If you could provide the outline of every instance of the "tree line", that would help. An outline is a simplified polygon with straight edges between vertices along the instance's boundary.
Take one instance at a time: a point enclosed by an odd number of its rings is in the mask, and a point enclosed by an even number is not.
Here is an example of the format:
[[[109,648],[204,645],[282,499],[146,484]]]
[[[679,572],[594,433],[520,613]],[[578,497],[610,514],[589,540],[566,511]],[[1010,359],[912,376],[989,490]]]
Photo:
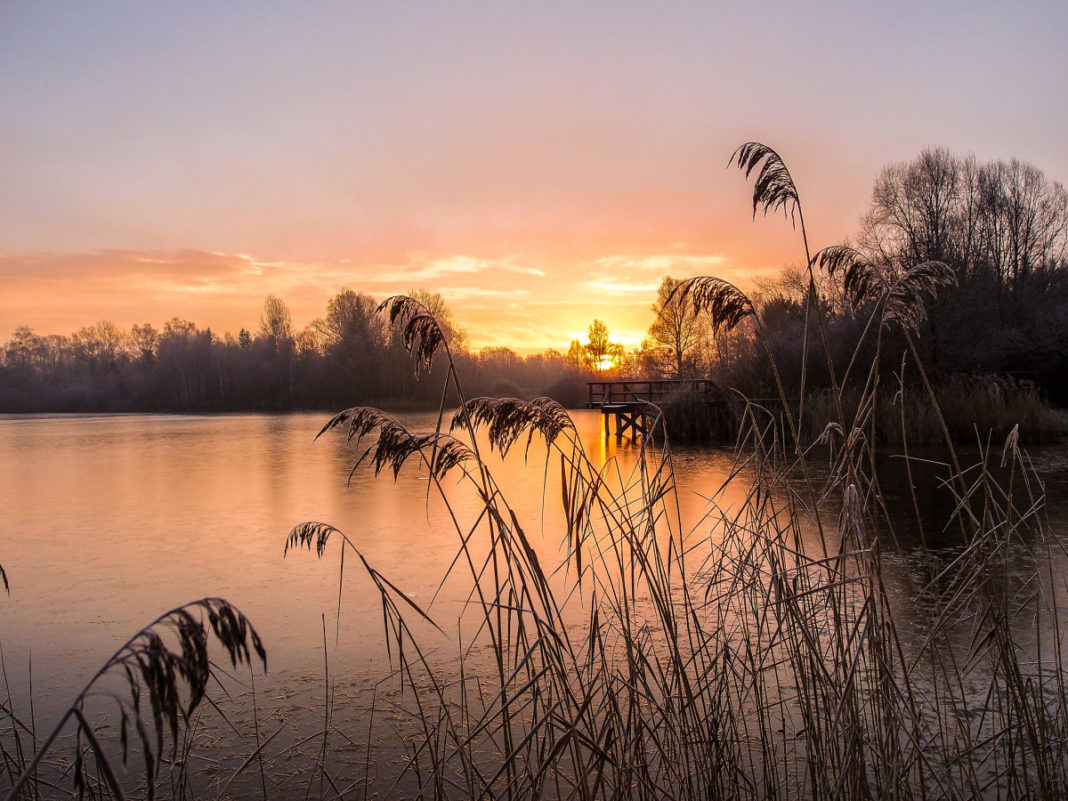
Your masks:
[[[928,316],[916,339],[925,362],[936,378],[992,374],[1038,385],[1059,405],[1068,404],[1068,193],[1034,166],[1014,160],[983,163],[931,148],[912,161],[886,167],[876,180],[871,200],[852,246],[889,280],[918,263],[935,259],[950,265],[957,281],[928,300]],[[376,313],[377,299],[345,288],[329,300],[324,316],[297,332],[283,299],[267,296],[257,330],[221,335],[176,317],[158,329],[147,323],[124,330],[106,320],[64,336],[39,334],[19,327],[0,353],[0,411],[195,411],[329,409],[366,402],[388,407],[433,407],[439,402],[440,375],[412,377],[399,335]],[[612,341],[606,323],[594,319],[585,342],[574,340],[565,354],[554,350],[523,358],[504,346],[469,352],[464,333],[439,294],[423,290],[412,293],[440,319],[467,391],[476,395],[550,396],[567,405],[580,405],[586,398],[585,382],[597,378],[707,378],[756,398],[774,395],[768,349],[778,365],[787,392],[798,389],[805,346],[816,349],[813,301],[821,313],[836,370],[875,352],[873,338],[865,332],[867,310],[850,305],[844,275],[795,264],[751,295],[769,348],[757,343],[752,320],[724,333],[707,314],[698,314],[674,292],[679,280],[665,277],[651,306],[652,322],[640,347],[628,349]],[[809,380],[819,387],[822,360],[809,353]],[[883,354],[903,353],[906,347],[888,330]],[[880,367],[890,377],[902,370],[901,361],[888,358]]]
[[[270,411],[301,409],[335,409],[354,404],[372,404],[395,408],[429,408],[438,404],[443,366],[435,364],[428,375],[413,376],[399,335],[376,310],[378,300],[346,287],[329,300],[325,315],[296,332],[284,300],[271,295],[265,301],[258,331],[221,335],[176,317],[157,329],[148,323],[125,330],[105,320],[68,335],[39,335],[27,327],[18,328],[0,353],[0,410],[7,412]],[[555,351],[523,358],[505,347],[485,348],[475,355],[465,348],[465,336],[439,294],[419,290],[413,293],[437,316],[446,332],[465,386],[478,394],[550,394],[567,403],[581,403],[590,370]]]
[[[927,317],[915,338],[926,367],[939,382],[964,376],[994,376],[1039,387],[1058,405],[1068,406],[1068,196],[1062,184],[1047,180],[1038,168],[1016,160],[980,163],[973,157],[958,157],[943,149],[927,149],[912,161],[886,167],[876,179],[870,206],[850,247],[889,284],[911,267],[932,260],[949,265],[956,280],[926,300]],[[798,390],[805,343],[809,343],[809,381],[829,385],[811,308],[818,305],[837,372],[843,373],[850,362],[874,358],[875,336],[866,326],[871,309],[850,304],[846,273],[822,269],[820,264],[787,266],[777,279],[760,284],[751,298],[788,392]],[[677,281],[667,277],[660,287],[648,339],[634,356],[644,374],[710,377],[755,398],[775,395],[767,350],[757,342],[752,319],[728,333],[715,333],[715,321],[695,314],[672,293]],[[885,330],[883,374],[896,380],[906,346],[898,331]]]

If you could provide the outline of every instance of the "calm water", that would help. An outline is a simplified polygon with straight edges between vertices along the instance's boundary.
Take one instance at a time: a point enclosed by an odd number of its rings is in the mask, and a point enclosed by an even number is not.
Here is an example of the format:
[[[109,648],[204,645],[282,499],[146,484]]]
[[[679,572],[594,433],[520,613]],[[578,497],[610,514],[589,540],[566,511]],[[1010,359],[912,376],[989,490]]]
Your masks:
[[[12,693],[19,704],[32,693],[39,727],[44,728],[120,643],[162,612],[203,596],[223,596],[240,608],[257,627],[269,651],[269,673],[256,679],[260,696],[280,709],[301,710],[323,685],[325,636],[329,668],[345,696],[369,691],[386,671],[380,607],[368,580],[349,564],[342,590],[342,615],[337,623],[338,549],[333,543],[322,562],[305,550],[283,557],[284,538],[292,526],[311,519],[329,522],[347,533],[371,563],[420,603],[429,604],[458,543],[441,503],[427,496],[427,482],[412,468],[396,481],[361,468],[347,481],[354,453],[338,438],[313,439],[327,416],[320,414],[296,415],[0,417],[0,506],[4,527],[0,557],[12,587],[9,597],[0,597],[0,640]],[[555,462],[544,471],[544,448],[536,443],[525,465],[521,452],[489,460],[522,520],[545,523],[525,526],[546,564],[561,552]],[[731,455],[723,450],[681,449],[674,458],[684,524],[696,526],[731,468]],[[1063,448],[1034,453],[1049,494],[1049,510],[1055,530],[1067,530],[1068,458]],[[636,446],[603,441],[597,412],[579,412],[576,418],[590,454],[602,461],[616,456],[624,470],[636,459]],[[891,502],[900,503],[905,552],[893,566],[902,593],[908,593],[910,511],[903,485],[886,485]],[[433,611],[447,621],[463,601],[463,588],[445,587],[434,602]],[[414,428],[433,427],[434,415],[409,415],[403,419]],[[923,498],[931,508],[945,507],[950,498],[936,493]],[[727,506],[737,501],[742,486],[719,498]],[[476,507],[457,495],[460,516]]]
[[[378,678],[385,668],[380,607],[369,581],[349,563],[344,584],[340,628],[337,632],[338,551],[333,543],[322,561],[304,550],[282,557],[286,535],[295,524],[310,520],[329,522],[348,534],[370,563],[421,604],[429,602],[456,550],[457,538],[443,509],[415,468],[402,472],[399,482],[361,468],[348,480],[355,453],[339,436],[313,440],[327,416],[322,414],[208,416],[44,416],[0,418],[0,500],[5,528],[0,557],[11,584],[10,597],[0,598],[0,635],[13,695],[22,697],[31,658],[33,690],[41,720],[68,699],[120,643],[162,612],[204,596],[223,596],[240,608],[257,627],[269,651],[268,692],[298,693],[302,681],[322,683],[324,613],[334,672]],[[544,449],[536,444],[525,464],[521,452],[489,460],[510,498],[548,562],[560,549],[556,490],[543,501]],[[727,452],[694,452],[677,456],[686,517],[698,518],[706,503],[700,495],[715,492],[730,466]],[[597,413],[577,414],[591,454],[602,461],[617,453],[615,443],[602,441]],[[445,590],[433,606],[446,619],[463,599],[462,589]],[[433,427],[435,415],[408,415],[403,419],[414,429]],[[634,462],[636,447],[626,442],[617,452],[624,470]],[[459,493],[455,502],[461,514],[475,507]]]

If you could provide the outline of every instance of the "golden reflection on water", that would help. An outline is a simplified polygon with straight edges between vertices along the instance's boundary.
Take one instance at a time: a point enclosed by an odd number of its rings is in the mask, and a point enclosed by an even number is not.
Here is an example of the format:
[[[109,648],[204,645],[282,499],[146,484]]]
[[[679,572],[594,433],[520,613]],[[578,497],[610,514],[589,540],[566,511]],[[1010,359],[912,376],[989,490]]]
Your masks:
[[[11,582],[11,595],[0,600],[0,640],[15,699],[28,698],[28,667],[32,657],[33,693],[40,722],[66,702],[119,644],[160,613],[203,596],[223,596],[240,608],[257,627],[268,650],[270,673],[259,686],[270,696],[292,698],[298,687],[322,682],[324,628],[333,673],[347,682],[346,691],[366,689],[386,672],[380,601],[370,582],[349,560],[341,588],[342,615],[337,622],[339,549],[333,542],[322,561],[305,551],[282,557],[286,535],[293,525],[310,520],[329,522],[345,532],[373,566],[400,586],[417,604],[426,605],[449,626],[463,602],[468,588],[462,580],[439,589],[439,582],[457,550],[457,537],[444,505],[415,467],[404,469],[395,484],[388,472],[377,478],[365,467],[348,476],[357,452],[336,435],[314,440],[327,414],[298,415],[19,417],[0,418],[0,502],[5,528],[0,557]],[[563,551],[558,462],[545,463],[545,446],[537,439],[524,459],[523,439],[504,462],[494,453],[486,458],[546,566],[558,564]],[[707,537],[709,503],[734,465],[729,450],[678,449],[673,455],[683,533]],[[639,457],[637,445],[604,438],[596,410],[575,415],[587,454],[602,465],[614,457],[619,475],[627,476]],[[451,478],[444,486],[463,526],[473,522],[480,504]],[[742,479],[715,498],[727,510],[740,506],[747,487]],[[431,429],[435,414],[403,416],[412,429]],[[903,572],[894,579],[906,594],[910,585]],[[439,638],[434,644],[449,654],[456,646]]]
[[[329,522],[345,532],[374,567],[393,580],[418,603],[428,604],[457,548],[457,536],[441,503],[415,468],[404,468],[397,482],[363,468],[348,477],[356,452],[338,436],[313,441],[326,416],[321,414],[288,415],[170,416],[45,416],[0,418],[0,483],[5,530],[1,559],[11,582],[11,595],[0,603],[2,643],[17,697],[27,686],[25,668],[32,656],[34,691],[39,710],[70,696],[121,642],[164,611],[204,596],[223,596],[239,607],[258,628],[269,650],[270,683],[321,674],[324,613],[334,635],[338,587],[338,548],[332,544],[322,562],[307,552],[282,554],[289,528],[308,519]],[[561,553],[558,465],[546,470],[544,445],[536,440],[525,460],[520,446],[503,462],[493,453],[488,462],[547,564]],[[369,581],[349,562],[342,588],[342,615],[331,657],[339,663],[384,670],[380,606]],[[624,472],[632,468],[639,449],[632,443],[604,442],[597,412],[576,414],[587,450],[598,462],[617,457]],[[691,488],[701,493],[718,484],[721,458],[705,454],[703,469],[687,468]],[[470,522],[478,508],[474,498],[450,479],[445,486],[461,519]],[[465,595],[460,586],[440,592],[434,608],[451,617]],[[408,415],[403,419],[414,429],[433,427],[435,415]],[[684,489],[686,512],[704,507],[700,494]]]

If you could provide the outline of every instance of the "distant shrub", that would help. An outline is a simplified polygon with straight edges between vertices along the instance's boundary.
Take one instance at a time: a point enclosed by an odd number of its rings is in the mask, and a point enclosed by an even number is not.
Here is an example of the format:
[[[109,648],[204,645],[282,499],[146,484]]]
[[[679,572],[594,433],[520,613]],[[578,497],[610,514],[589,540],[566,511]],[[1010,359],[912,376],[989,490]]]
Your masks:
[[[685,390],[676,393],[660,405],[669,438],[674,441],[691,442],[726,441],[733,440],[738,422],[738,416],[730,407],[724,398],[710,398],[703,391]]]
[[[580,373],[568,373],[555,381],[543,390],[541,394],[551,398],[566,408],[571,409],[584,407],[588,396],[587,387],[587,375]]]

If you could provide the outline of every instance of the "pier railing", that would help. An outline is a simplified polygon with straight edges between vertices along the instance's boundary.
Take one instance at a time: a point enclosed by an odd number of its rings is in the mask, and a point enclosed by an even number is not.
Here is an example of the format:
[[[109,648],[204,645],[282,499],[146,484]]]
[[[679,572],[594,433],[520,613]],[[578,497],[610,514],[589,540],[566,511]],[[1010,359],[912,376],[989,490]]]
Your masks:
[[[703,379],[655,379],[653,380],[636,380],[588,382],[588,394],[587,407],[592,408],[622,404],[636,404],[646,402],[658,404],[681,392],[695,392],[714,398],[720,394],[720,389],[714,381]]]

